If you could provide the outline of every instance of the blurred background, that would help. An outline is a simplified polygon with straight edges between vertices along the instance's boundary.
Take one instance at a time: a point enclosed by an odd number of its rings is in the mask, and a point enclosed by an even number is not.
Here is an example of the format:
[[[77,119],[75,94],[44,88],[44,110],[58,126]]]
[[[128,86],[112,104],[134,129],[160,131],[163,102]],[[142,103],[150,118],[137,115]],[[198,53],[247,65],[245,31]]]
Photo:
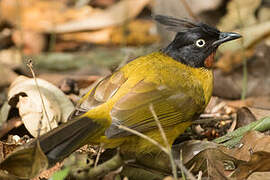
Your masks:
[[[156,24],[152,19],[153,15],[160,14],[181,18],[186,18],[196,21],[201,21],[216,26],[223,31],[236,31],[242,34],[244,38],[235,42],[229,43],[218,53],[216,66],[219,70],[216,77],[218,80],[215,86],[215,95],[231,99],[237,99],[248,96],[269,94],[269,85],[270,81],[267,77],[269,64],[267,54],[269,46],[270,18],[270,0],[165,0],[61,0],[57,1],[47,0],[0,0],[0,63],[2,76],[8,77],[0,80],[0,87],[5,87],[19,74],[25,74],[29,73],[24,63],[25,60],[31,58],[35,65],[38,75],[48,80],[55,81],[63,78],[63,74],[82,75],[105,75],[122,63],[137,56],[159,49],[167,45],[174,35],[173,33]],[[250,68],[245,65],[244,74],[249,75],[249,83],[242,77],[244,69],[238,68],[250,60],[252,64]]]
[[[223,98],[234,99],[244,98],[248,96],[270,95],[269,85],[270,81],[268,77],[269,71],[269,55],[270,10],[270,0],[165,0],[61,0],[57,1],[49,0],[0,0],[0,60],[1,76],[6,77],[0,80],[0,87],[5,88],[20,74],[30,74],[25,65],[25,60],[31,58],[39,76],[56,84],[67,75],[95,75],[102,76],[107,74],[128,60],[166,46],[173,37],[173,33],[156,24],[152,19],[153,15],[160,14],[181,18],[186,18],[196,21],[201,21],[216,26],[223,31],[237,31],[243,35],[243,39],[229,43],[222,47],[217,55],[215,88],[214,94]]]
[[[196,22],[201,21],[217,27],[222,31],[231,31],[240,33],[244,38],[223,44],[217,52],[214,70],[214,95],[201,118],[220,120],[200,125],[193,125],[193,134],[189,131],[176,142],[181,142],[185,139],[206,139],[211,140],[257,120],[270,115],[270,0],[56,0],[0,0],[0,104],[1,108],[0,119],[0,132],[1,142],[13,142],[15,146],[19,146],[17,142],[25,143],[29,138],[36,136],[38,124],[34,128],[31,126],[33,118],[26,121],[18,111],[19,105],[15,104],[12,108],[7,105],[7,94],[12,90],[11,83],[20,75],[32,77],[31,71],[26,65],[31,60],[36,76],[57,86],[76,105],[81,95],[88,91],[92,83],[122,66],[130,60],[165,47],[174,38],[174,33],[168,31],[153,20],[153,15],[158,14],[172,16],[178,18],[186,18]],[[61,118],[68,116],[73,106],[71,102],[69,108]],[[256,138],[249,138],[251,145],[258,142]],[[10,151],[1,156],[2,158],[15,148],[9,145]],[[33,102],[41,97],[35,95]]]

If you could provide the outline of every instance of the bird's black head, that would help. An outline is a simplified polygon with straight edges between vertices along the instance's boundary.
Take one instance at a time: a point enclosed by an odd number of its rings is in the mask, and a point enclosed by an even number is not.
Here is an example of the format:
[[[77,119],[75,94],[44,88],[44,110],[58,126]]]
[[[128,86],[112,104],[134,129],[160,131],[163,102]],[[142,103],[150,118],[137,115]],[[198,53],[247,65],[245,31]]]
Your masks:
[[[215,53],[219,45],[225,42],[236,39],[242,36],[236,33],[226,32],[221,32],[217,29],[206,24],[202,23],[196,23],[186,20],[173,18],[168,16],[156,15],[155,20],[161,24],[167,26],[167,29],[171,31],[177,32],[177,33],[173,41],[165,48],[162,51],[176,60],[181,62],[192,67],[203,67],[210,68],[213,62]]]

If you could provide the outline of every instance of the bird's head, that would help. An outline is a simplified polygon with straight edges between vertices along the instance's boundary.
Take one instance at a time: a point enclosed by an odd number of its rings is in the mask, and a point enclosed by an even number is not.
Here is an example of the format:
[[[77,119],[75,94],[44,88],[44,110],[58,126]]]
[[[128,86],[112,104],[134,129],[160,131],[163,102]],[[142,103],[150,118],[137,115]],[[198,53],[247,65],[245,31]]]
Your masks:
[[[196,23],[186,20],[160,15],[156,15],[155,20],[161,24],[166,26],[168,30],[173,31],[177,33],[173,41],[165,48],[161,51],[170,56],[174,59],[192,67],[204,67],[208,68],[212,67],[213,62],[215,53],[219,45],[225,42],[240,38],[241,35],[231,32],[221,32],[216,28],[203,23]]]

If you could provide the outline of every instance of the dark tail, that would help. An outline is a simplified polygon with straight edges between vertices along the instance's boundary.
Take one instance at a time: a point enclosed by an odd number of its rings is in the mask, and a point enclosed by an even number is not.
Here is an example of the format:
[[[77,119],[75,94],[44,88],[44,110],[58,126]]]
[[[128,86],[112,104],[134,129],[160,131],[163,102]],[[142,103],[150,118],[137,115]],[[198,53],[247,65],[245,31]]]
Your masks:
[[[102,129],[102,125],[95,122],[92,119],[85,117],[79,119],[71,120],[47,133],[38,138],[41,148],[45,155],[47,156],[50,166],[55,164],[57,162],[62,160],[76,150],[87,143],[92,138],[98,134],[100,134],[100,130]],[[34,143],[36,142],[31,142]]]
[[[6,157],[0,164],[0,169],[7,170],[11,174],[21,178],[25,178],[29,179],[34,177],[46,168],[53,166],[57,162],[62,160],[69,155],[74,151],[90,141],[91,142],[100,136],[102,132],[103,128],[102,124],[96,123],[92,119],[85,117],[82,118],[71,120],[63,124],[49,132],[41,136],[35,140],[27,144],[22,148],[17,149]],[[43,158],[43,156],[39,153],[46,154],[47,160]],[[41,147],[42,152],[39,151]]]

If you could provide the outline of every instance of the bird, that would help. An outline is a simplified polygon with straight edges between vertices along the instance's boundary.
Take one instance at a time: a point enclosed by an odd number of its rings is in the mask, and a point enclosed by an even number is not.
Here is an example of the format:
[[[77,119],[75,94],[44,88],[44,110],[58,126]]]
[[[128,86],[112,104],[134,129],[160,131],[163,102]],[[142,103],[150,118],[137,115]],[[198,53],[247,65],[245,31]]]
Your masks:
[[[187,129],[191,125],[193,120],[197,119],[206,107],[212,95],[213,85],[213,75],[212,70],[215,54],[219,46],[224,43],[241,37],[240,34],[232,32],[221,32],[216,28],[201,22],[194,22],[187,19],[180,19],[163,15],[156,15],[154,18],[157,22],[166,27],[168,31],[172,31],[176,33],[175,37],[166,47],[151,53],[134,59],[108,76],[96,83],[90,91],[83,96],[70,116],[68,121],[65,123],[38,138],[42,150],[48,159],[49,164],[53,164],[64,159],[77,149],[86,144],[98,145],[102,143],[104,148],[114,148],[119,147],[122,153],[133,153],[137,155],[148,153],[159,153],[161,149],[144,139],[120,128],[119,125],[125,126],[141,133],[156,141],[161,144],[164,144],[152,113],[149,108],[151,104],[168,140],[169,145],[172,145],[175,139]]]

